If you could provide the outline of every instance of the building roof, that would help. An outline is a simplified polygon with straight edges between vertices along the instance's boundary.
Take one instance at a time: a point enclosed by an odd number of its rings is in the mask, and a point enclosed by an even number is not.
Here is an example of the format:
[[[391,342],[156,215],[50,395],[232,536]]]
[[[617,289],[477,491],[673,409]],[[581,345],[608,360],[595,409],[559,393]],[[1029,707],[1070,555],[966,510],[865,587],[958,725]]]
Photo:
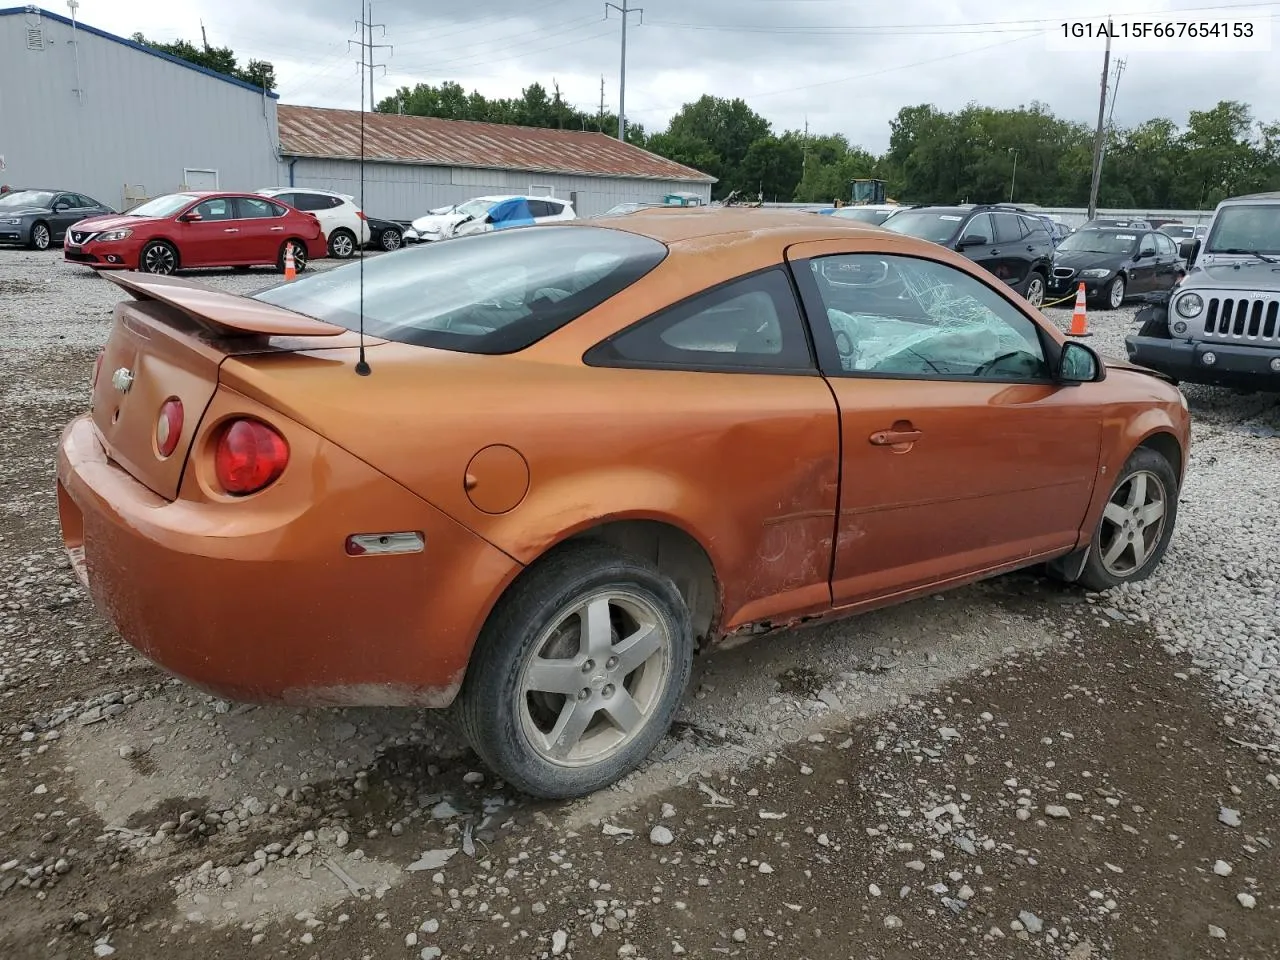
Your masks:
[[[716,178],[599,132],[542,128],[372,112],[364,114],[365,134],[364,158],[368,161],[511,170],[574,175],[714,183]],[[279,104],[278,111],[280,150],[282,156],[360,160],[360,111]]]
[[[33,6],[0,8],[0,16],[35,15],[69,26],[74,26],[76,30],[108,40],[222,81],[241,87],[260,95],[264,92],[262,88],[229,75],[215,71],[156,49],[116,35],[55,13]],[[267,90],[266,95],[273,99],[278,99],[278,93]]]

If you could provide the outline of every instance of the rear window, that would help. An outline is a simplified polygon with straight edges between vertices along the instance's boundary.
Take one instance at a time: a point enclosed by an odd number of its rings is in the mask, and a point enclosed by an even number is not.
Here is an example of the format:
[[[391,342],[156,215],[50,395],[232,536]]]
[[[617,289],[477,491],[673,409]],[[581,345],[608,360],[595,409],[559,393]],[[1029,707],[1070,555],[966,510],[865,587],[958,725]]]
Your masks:
[[[465,237],[410,248],[368,259],[363,265],[364,330],[372,336],[415,345],[482,354],[502,354],[522,350],[619,293],[656,267],[666,257],[666,246],[650,238],[600,227],[532,226]],[[357,331],[360,317],[361,265],[359,261],[262,290],[253,298]]]

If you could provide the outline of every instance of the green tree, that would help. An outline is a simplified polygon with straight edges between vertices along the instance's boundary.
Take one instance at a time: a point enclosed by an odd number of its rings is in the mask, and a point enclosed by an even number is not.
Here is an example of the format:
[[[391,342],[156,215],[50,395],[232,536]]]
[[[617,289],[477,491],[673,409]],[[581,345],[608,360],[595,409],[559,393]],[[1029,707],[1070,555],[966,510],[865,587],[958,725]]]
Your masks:
[[[196,46],[184,40],[176,39],[169,43],[165,43],[148,40],[140,31],[130,37],[135,42],[205,68],[269,90],[275,90],[276,82],[273,63],[252,58],[244,68],[240,67],[232,49],[228,47]]]

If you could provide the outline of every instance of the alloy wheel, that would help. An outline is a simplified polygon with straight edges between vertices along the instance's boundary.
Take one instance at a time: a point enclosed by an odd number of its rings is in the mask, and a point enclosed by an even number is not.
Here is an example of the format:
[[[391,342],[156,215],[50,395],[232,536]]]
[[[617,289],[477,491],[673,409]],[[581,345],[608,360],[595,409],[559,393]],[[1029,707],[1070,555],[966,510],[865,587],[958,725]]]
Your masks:
[[[1100,535],[1100,557],[1103,568],[1115,578],[1127,578],[1144,566],[1163,535],[1167,506],[1167,493],[1164,482],[1153,472],[1143,470],[1135,472],[1115,490],[1103,513]]]
[[[1123,278],[1117,277],[1113,282],[1109,290],[1109,303],[1112,308],[1117,309],[1123,304],[1125,293],[1125,282]]]
[[[354,251],[354,240],[344,232],[336,235],[331,238],[330,243],[331,249],[335,257],[344,259],[350,257]]]
[[[624,749],[649,724],[661,701],[672,666],[672,639],[658,610],[645,597],[612,586],[590,594],[565,611],[538,637],[523,668],[518,687],[520,724],[530,746],[543,759],[558,766],[579,767],[600,763]]]
[[[32,242],[35,248],[39,250],[45,250],[49,248],[51,240],[51,236],[47,226],[41,223],[35,225],[32,231]]]
[[[142,266],[145,272],[167,275],[173,273],[176,266],[176,260],[173,249],[164,244],[155,244],[144,250]]]
[[[384,250],[393,251],[400,248],[402,244],[402,237],[398,230],[387,230],[382,234],[381,243]]]
[[[1045,289],[1044,281],[1040,278],[1038,274],[1033,274],[1028,284],[1026,298],[1029,303],[1033,306],[1038,308],[1044,303]]]

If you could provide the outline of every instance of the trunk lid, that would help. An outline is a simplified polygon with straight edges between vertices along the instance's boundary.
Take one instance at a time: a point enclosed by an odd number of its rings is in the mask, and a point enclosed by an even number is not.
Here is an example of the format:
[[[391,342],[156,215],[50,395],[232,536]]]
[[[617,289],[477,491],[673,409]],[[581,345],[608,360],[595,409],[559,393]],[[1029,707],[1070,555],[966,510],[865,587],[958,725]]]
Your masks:
[[[344,328],[306,318],[274,306],[224,292],[187,280],[120,273],[106,277],[128,291],[134,299],[117,304],[113,329],[103,353],[92,395],[92,418],[110,458],[157,495],[172,500],[176,498],[185,464],[200,421],[218,385],[219,368],[228,355],[350,347],[355,337]],[[170,397],[181,401],[184,415],[176,448],[167,458],[160,455],[157,433],[161,408]]]

